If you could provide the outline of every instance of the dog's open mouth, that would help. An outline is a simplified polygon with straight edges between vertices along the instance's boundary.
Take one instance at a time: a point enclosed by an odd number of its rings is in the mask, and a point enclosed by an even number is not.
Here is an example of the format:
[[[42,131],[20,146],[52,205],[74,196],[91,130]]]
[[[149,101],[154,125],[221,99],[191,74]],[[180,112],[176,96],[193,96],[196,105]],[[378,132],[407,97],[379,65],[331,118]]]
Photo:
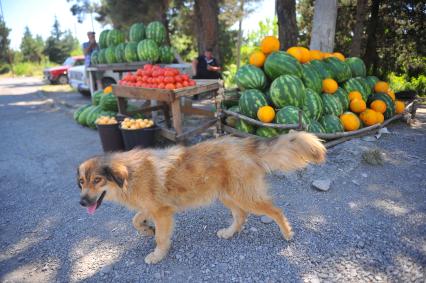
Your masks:
[[[94,214],[96,209],[100,206],[104,197],[106,193],[106,191],[103,191],[103,192],[97,201],[93,204],[87,207],[87,212],[91,215],[93,215]]]

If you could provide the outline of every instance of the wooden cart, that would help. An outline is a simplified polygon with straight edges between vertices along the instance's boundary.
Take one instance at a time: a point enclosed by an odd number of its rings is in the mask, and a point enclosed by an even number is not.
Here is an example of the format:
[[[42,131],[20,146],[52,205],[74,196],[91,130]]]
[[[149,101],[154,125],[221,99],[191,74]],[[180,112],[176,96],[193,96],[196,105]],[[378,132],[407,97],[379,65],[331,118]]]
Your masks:
[[[117,85],[113,85],[113,93],[118,99],[119,115],[129,115],[137,112],[148,113],[159,110],[164,112],[164,124],[159,121],[155,121],[160,128],[160,134],[167,139],[177,142],[182,142],[188,137],[202,132],[218,122],[215,112],[199,108],[193,107],[191,103],[186,103],[182,106],[181,98],[185,97],[190,98],[198,94],[211,92],[215,98],[221,86],[217,80],[196,80],[196,86],[174,90],[154,89],[137,87],[133,87]],[[195,128],[184,131],[183,124],[182,114],[191,115],[199,115],[211,118]],[[153,105],[147,106],[131,113],[126,112],[127,102],[126,98],[154,101],[158,101],[158,105]],[[172,118],[172,124],[170,121]]]

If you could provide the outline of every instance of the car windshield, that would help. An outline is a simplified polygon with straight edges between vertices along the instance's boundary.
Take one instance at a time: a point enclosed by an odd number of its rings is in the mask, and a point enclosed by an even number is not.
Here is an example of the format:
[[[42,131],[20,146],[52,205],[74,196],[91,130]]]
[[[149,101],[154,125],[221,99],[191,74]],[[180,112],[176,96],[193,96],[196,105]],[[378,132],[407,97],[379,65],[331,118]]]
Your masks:
[[[66,59],[63,64],[65,66],[72,66],[74,63],[74,59],[71,57],[70,57]]]

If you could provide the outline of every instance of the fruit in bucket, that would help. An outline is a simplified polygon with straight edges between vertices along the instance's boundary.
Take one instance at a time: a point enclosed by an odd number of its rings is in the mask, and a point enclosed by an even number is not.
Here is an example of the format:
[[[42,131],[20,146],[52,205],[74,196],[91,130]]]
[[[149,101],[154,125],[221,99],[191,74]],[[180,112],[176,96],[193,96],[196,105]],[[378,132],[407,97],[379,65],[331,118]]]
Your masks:
[[[105,116],[101,116],[96,119],[95,123],[99,125],[109,125],[116,124],[118,123],[115,117]]]
[[[128,129],[132,130],[148,128],[153,126],[154,124],[155,123],[151,120],[147,119],[135,119],[125,118],[123,122],[121,124],[121,128],[124,129]]]

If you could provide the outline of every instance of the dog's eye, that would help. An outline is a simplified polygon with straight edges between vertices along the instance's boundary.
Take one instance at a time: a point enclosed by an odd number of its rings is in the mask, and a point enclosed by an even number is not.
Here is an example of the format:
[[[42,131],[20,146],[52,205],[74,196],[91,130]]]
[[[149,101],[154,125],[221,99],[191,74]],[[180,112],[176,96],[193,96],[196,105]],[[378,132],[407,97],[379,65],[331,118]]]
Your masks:
[[[79,180],[80,185],[81,184],[85,183],[84,182],[84,181],[81,177]]]
[[[95,183],[93,184],[96,184],[100,182],[101,180],[101,178],[100,177],[96,177],[93,182]]]

